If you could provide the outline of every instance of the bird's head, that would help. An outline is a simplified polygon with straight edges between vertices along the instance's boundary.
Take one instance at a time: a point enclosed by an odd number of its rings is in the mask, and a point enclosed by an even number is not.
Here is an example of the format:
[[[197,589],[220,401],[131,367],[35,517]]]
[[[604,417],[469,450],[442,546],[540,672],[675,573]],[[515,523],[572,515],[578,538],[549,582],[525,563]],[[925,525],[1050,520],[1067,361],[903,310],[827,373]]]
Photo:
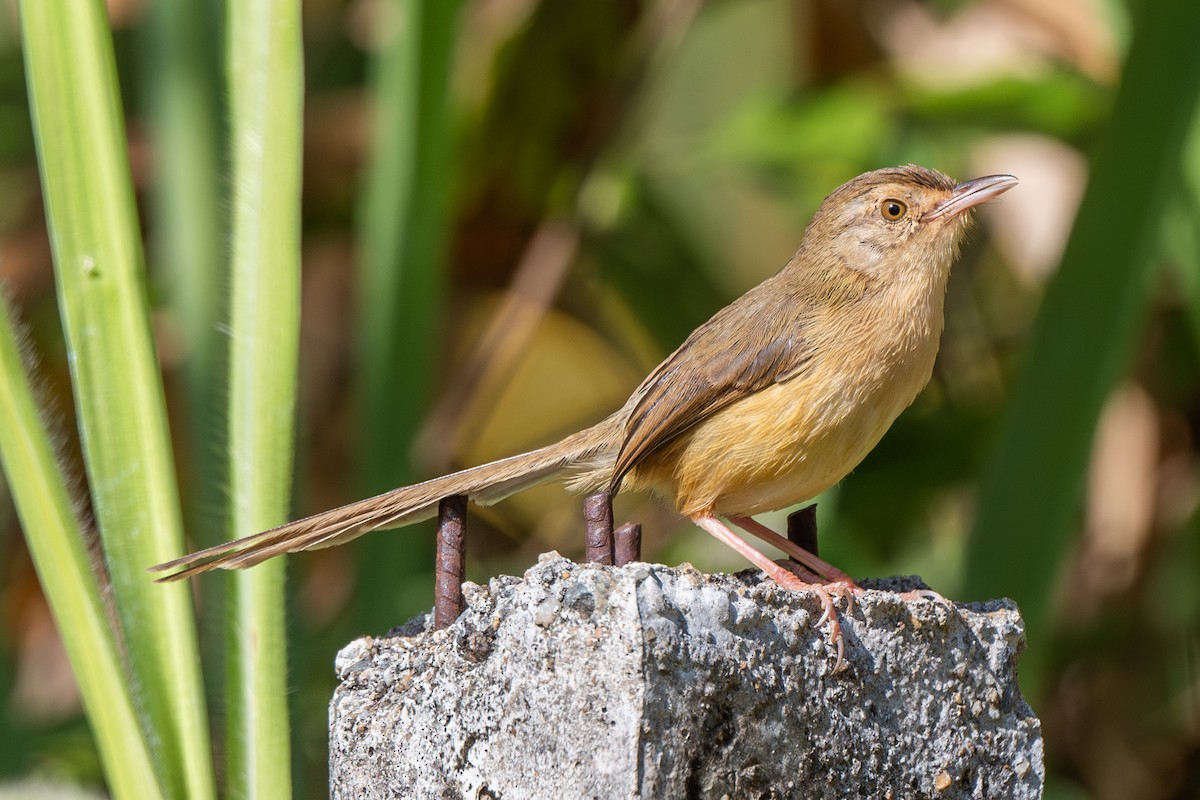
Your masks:
[[[990,175],[959,184],[938,171],[914,165],[868,172],[842,185],[826,198],[812,219],[804,238],[805,245],[824,248],[844,265],[868,273],[934,272],[943,276],[947,273],[970,220],[969,210],[1015,186],[1018,180],[1010,175]]]

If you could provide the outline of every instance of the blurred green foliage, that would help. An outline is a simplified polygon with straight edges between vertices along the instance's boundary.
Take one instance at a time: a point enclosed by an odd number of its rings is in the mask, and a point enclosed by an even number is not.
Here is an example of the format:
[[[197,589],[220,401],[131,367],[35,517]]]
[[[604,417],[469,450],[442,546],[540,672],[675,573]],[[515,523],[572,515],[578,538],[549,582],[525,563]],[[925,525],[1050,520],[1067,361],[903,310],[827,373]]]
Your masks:
[[[1024,678],[1046,733],[1050,796],[1177,798],[1200,792],[1200,521],[1200,138],[1192,124],[1196,79],[1182,37],[1196,11],[1181,0],[1023,6],[977,0],[929,4],[770,0],[731,2],[463,2],[440,40],[392,77],[435,92],[420,101],[382,91],[397,3],[312,1],[304,4],[307,78],[301,350],[295,516],[358,498],[362,487],[510,453],[566,433],[605,412],[579,398],[618,398],[700,321],[786,262],[821,197],[851,176],[876,167],[917,161],[963,179],[987,172],[1015,172],[1024,182],[979,217],[948,290],[946,332],[934,381],[873,453],[822,505],[822,554],[857,576],[916,572],[953,599],[1012,593],[1032,616]],[[170,247],[189,229],[187,203],[152,204],[173,159],[206,158],[162,143],[161,42],[137,5],[111,4],[135,177],[155,294],[154,317],[190,533],[221,530],[224,514],[210,464],[222,438],[203,409],[228,388],[204,371],[224,320],[181,303]],[[291,697],[297,796],[324,796],[326,713],[335,650],[358,633],[375,633],[429,607],[432,584],[427,533],[415,530],[288,560]],[[38,775],[91,785],[103,780],[76,707],[49,704],[47,694],[69,694],[69,682],[33,678],[56,657],[37,583],[11,513],[0,508],[0,780]],[[19,53],[3,38],[0,60],[0,279],[30,326],[45,396],[69,444],[72,421]],[[549,547],[580,555],[578,502],[550,488],[472,516],[470,577],[521,570]],[[516,276],[554,297],[490,389],[462,404],[448,437],[405,442],[462,382],[461,368]],[[670,513],[637,498],[619,498],[618,512],[647,524],[647,559],[691,560],[707,570],[744,567]],[[429,219],[417,290],[389,285],[413,237],[387,238],[387,188]],[[528,257],[530,241],[552,220],[578,235],[567,273]],[[1145,283],[1108,293],[1121,307],[1075,303],[1070,282],[1139,271]],[[408,185],[389,184],[387,158],[422,156],[421,129],[433,170]],[[224,202],[197,191],[195,222],[218,240],[228,235]],[[1067,331],[1089,358],[1043,346],[1054,330]],[[1069,421],[1072,447],[1056,446],[1038,422]],[[220,75],[204,71],[201,52],[202,100],[223,97]],[[1158,57],[1125,74],[1126,46]],[[1128,250],[1102,244],[1119,232],[1151,243]],[[222,193],[228,165],[215,158],[208,176]],[[203,641],[208,662],[222,636],[209,621]],[[206,619],[219,581],[200,581]],[[1154,113],[1176,117],[1173,140],[1161,129]],[[1076,224],[1074,201],[1087,182],[1088,199]],[[1027,465],[1012,454],[1049,452]]]

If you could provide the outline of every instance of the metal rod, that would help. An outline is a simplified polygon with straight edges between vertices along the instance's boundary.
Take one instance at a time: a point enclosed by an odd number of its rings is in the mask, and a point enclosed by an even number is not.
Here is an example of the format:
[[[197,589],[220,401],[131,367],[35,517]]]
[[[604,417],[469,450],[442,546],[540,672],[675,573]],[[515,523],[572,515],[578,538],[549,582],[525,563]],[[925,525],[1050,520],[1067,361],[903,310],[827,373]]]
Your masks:
[[[615,541],[614,554],[615,565],[619,567],[641,559],[641,548],[642,528],[640,523],[630,522],[619,527],[615,532],[614,537]]]
[[[588,561],[604,565],[612,565],[614,560],[612,494],[606,490],[584,498],[584,505],[586,557]]]
[[[442,499],[439,504],[438,520],[435,585],[434,630],[441,630],[455,621],[465,608],[462,586],[465,578],[465,528],[467,508],[467,496],[456,495]]]
[[[814,503],[790,514],[787,519],[787,539],[814,555],[818,555],[818,536],[816,512],[818,506]]]

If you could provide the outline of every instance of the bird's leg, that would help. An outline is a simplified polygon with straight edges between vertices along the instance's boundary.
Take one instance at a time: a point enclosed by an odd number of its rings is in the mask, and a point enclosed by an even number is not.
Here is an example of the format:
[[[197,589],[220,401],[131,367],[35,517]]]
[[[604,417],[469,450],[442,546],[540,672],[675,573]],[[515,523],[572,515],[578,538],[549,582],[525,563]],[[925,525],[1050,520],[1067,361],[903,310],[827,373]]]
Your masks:
[[[750,517],[730,516],[730,521],[752,534],[788,553],[794,559],[803,563],[804,567],[796,567],[791,570],[807,582],[827,585],[831,590],[844,595],[852,604],[854,593],[864,591],[849,575]],[[905,600],[924,600],[951,605],[948,600],[932,589],[919,589],[900,593],[901,598]]]
[[[764,541],[777,547],[802,564],[809,570],[834,583],[844,584],[855,590],[861,589],[848,574],[777,533],[751,517],[729,516],[731,522]]]
[[[736,534],[720,520],[710,515],[698,515],[692,518],[693,522],[723,543],[735,550],[783,587],[793,591],[804,591],[812,586],[805,582],[760,552]]]
[[[826,579],[809,570],[794,560],[790,559],[780,559],[774,562],[799,577],[803,582],[811,584],[823,585],[828,582]]]
[[[713,515],[697,515],[691,518],[696,525],[740,554],[760,569],[769,577],[786,589],[793,591],[811,591],[817,594],[823,604],[823,614],[817,625],[828,621],[830,642],[837,648],[837,660],[834,671],[839,671],[843,663],[844,645],[840,626],[829,589],[819,583],[807,583],[785,568],[776,563],[745,541]]]
[[[819,626],[830,620],[834,629],[831,633],[831,638],[836,635],[840,637],[840,624],[836,619],[834,606],[832,600],[833,591],[838,590],[840,595],[842,584],[835,584],[809,570],[794,560],[790,559],[780,559],[775,563],[797,576],[806,584],[809,590],[816,591],[822,600],[823,612],[815,625]],[[849,605],[853,610],[853,595],[845,595]],[[840,639],[836,642],[839,648],[839,667],[840,665],[841,644]]]
[[[848,574],[777,533],[751,517],[731,516],[730,521],[752,534],[784,551],[810,571],[819,577],[816,583],[824,586],[826,592],[844,597],[852,612],[854,605],[854,595],[864,591]]]

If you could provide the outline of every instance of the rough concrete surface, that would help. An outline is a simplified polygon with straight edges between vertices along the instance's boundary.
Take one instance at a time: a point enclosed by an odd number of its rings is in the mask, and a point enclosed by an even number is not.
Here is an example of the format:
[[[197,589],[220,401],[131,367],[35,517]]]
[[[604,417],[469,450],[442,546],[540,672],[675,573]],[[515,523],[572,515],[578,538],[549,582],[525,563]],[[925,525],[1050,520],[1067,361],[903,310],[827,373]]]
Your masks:
[[[1024,642],[1023,622],[1010,600],[958,606],[925,599],[906,600],[890,589],[912,589],[920,583],[877,582],[850,607],[837,601],[845,642],[845,668],[834,673],[835,657],[815,594],[790,594],[752,571],[731,576],[637,563],[620,568],[580,565],[550,553],[522,577],[499,577],[484,587],[466,584],[467,611],[445,631],[427,632],[424,616],[385,637],[356,639],[337,655],[339,681],[330,709],[331,796],[335,798],[775,798],[1039,798],[1044,775],[1040,724],[1018,691],[1015,670]]]

